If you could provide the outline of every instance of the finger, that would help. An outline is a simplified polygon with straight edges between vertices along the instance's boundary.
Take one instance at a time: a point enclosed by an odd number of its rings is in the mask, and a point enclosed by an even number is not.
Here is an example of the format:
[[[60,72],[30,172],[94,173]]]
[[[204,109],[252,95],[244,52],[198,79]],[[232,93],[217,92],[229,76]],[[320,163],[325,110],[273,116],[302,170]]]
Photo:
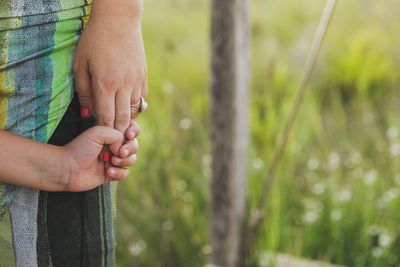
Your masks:
[[[95,109],[96,117],[98,125],[107,127],[114,128],[115,114],[115,91],[107,90],[109,88],[105,88],[104,85],[98,82],[94,81],[93,86],[94,84],[93,93],[94,91]],[[119,152],[117,148],[122,144],[122,139],[119,144],[113,145],[114,149],[110,148],[111,152],[115,154]]]
[[[108,145],[116,143],[120,143],[122,141],[123,137],[122,133],[112,128],[101,126],[95,126],[87,130],[88,134],[92,137],[91,139],[101,145]]]
[[[119,151],[119,155],[121,158],[125,158],[129,156],[138,152],[139,148],[139,144],[137,140],[137,138],[134,139],[134,140],[126,142],[125,144],[120,147]]]
[[[123,180],[127,178],[129,174],[129,170],[125,168],[124,168],[111,167],[107,169],[107,176],[109,176],[112,180],[119,181]]]
[[[114,179],[113,178],[110,174],[110,168],[111,168],[114,166],[110,163],[112,162],[104,162],[104,173],[105,179],[103,183],[105,184],[110,182]]]
[[[123,166],[125,167],[132,166],[136,163],[137,159],[137,155],[135,154],[133,154],[126,158],[121,158],[114,156],[112,158],[112,164],[116,166]]]
[[[125,135],[125,133],[130,123],[130,97],[131,93],[130,90],[119,90],[116,95],[115,98],[115,118],[114,125],[113,127],[118,130]],[[110,150],[116,155],[117,155],[120,145],[115,144],[117,145],[114,145],[110,146]],[[121,144],[125,142],[123,139]]]
[[[125,90],[121,90],[117,92],[115,100],[115,119],[114,128],[118,130],[122,133],[126,133],[124,132],[128,129],[130,122],[130,101],[131,91],[126,89]]]
[[[135,138],[140,135],[140,130],[141,132],[139,125],[136,121],[132,121],[131,124],[125,134],[125,138],[130,141],[131,141]]]
[[[109,162],[111,161],[112,153],[105,147],[104,146],[99,156],[101,160],[105,162]]]
[[[137,87],[132,93],[131,98],[131,105],[133,105],[139,103],[141,95],[141,87]],[[131,109],[131,121],[132,121],[137,118],[138,114],[139,116],[139,111],[138,113],[137,109]]]
[[[75,88],[78,96],[81,109],[81,117],[86,118],[90,116],[93,111],[93,102],[92,87],[92,83],[90,75],[85,68],[80,68],[75,74]]]
[[[138,110],[134,109],[131,109],[131,122],[132,122],[137,118],[139,114]]]
[[[141,95],[143,98],[147,98],[148,94],[148,77],[147,72],[146,70],[146,75],[142,85],[141,94]]]
[[[115,113],[115,100],[114,102],[115,97],[113,93],[104,91],[102,90],[96,90],[94,94],[95,104],[95,109],[97,121],[97,124],[101,126],[106,126],[112,128],[114,128]]]

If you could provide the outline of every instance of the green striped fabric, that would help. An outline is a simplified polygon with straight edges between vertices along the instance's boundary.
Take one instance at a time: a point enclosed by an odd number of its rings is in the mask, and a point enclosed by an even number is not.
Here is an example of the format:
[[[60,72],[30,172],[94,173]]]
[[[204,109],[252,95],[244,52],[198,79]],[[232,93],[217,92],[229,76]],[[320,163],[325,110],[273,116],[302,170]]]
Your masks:
[[[71,66],[78,38],[88,19],[92,2],[88,0],[0,0],[0,128],[40,142],[48,142],[58,126],[73,98],[74,92],[74,79]],[[92,208],[93,215],[81,215],[93,225],[99,224],[99,237],[102,241],[101,248],[108,247],[107,256],[97,255],[95,249],[91,248],[91,241],[86,240],[87,245],[86,250],[95,252],[87,257],[97,257],[101,259],[101,264],[95,266],[114,266],[113,254],[114,240],[112,213],[114,202],[110,185],[105,185],[86,195],[49,195],[45,192],[0,183],[0,266],[56,266],[57,245],[52,245],[52,251],[49,244],[54,237],[50,235],[52,225],[46,218],[52,214],[46,212],[53,209],[54,213],[61,212],[60,207],[65,203],[74,203],[75,198],[79,199],[76,205],[82,207],[89,211],[93,202],[97,208]],[[84,225],[78,232],[84,235]],[[86,238],[92,234],[87,233]]]

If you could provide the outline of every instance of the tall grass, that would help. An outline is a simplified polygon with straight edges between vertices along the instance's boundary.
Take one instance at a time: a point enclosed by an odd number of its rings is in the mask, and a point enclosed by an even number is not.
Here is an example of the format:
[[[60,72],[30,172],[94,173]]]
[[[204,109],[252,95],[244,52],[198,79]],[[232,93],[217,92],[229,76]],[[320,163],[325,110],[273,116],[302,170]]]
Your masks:
[[[286,153],[277,170],[277,179],[273,186],[266,209],[269,218],[258,237],[256,252],[259,256],[268,251],[278,251],[350,266],[398,266],[400,262],[398,251],[400,247],[400,138],[399,47],[400,43],[398,14],[400,7],[395,0],[376,1],[351,0],[340,1],[308,92],[296,122]],[[208,88],[209,22],[208,2],[199,0],[149,0],[145,2],[144,33],[150,75],[149,108],[138,120],[142,129],[137,165],[131,169],[132,177],[119,185],[118,246],[118,266],[204,266],[210,251],[208,225],[208,194],[210,177]],[[315,0],[254,0],[252,4],[252,60],[251,142],[249,164],[249,206],[253,207],[272,152],[294,97],[294,93],[324,2]],[[262,261],[254,260],[254,266],[263,266]]]

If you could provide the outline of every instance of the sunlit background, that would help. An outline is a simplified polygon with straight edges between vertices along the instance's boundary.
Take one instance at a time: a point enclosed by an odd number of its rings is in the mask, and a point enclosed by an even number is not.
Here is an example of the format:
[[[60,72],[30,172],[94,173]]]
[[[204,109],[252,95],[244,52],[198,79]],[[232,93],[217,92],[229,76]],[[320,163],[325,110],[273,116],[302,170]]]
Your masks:
[[[400,92],[398,88],[400,75],[400,6],[397,0],[339,0],[336,10],[286,151],[277,171],[277,178],[267,202],[268,219],[258,237],[254,266],[267,266],[269,252],[275,252],[347,266],[400,266]],[[119,185],[117,266],[204,267],[211,251],[209,234],[208,201],[210,179],[209,102],[210,2],[203,0],[146,0],[143,28],[149,71],[149,108],[138,120],[142,130],[137,165],[131,169],[131,178]],[[293,100],[295,92],[325,1],[317,0],[253,0],[251,27],[252,36],[251,133],[248,168],[249,172],[249,205],[254,206],[273,150]]]

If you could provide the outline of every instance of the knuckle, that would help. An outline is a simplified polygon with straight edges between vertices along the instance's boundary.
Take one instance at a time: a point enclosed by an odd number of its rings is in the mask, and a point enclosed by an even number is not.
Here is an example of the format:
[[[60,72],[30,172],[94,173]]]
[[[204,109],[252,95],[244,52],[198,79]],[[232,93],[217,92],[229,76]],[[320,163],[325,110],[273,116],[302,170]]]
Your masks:
[[[130,117],[129,114],[125,113],[121,114],[120,114],[116,116],[115,123],[119,125],[125,125],[129,124]]]
[[[125,86],[139,85],[143,83],[146,79],[146,72],[143,70],[132,70],[134,71],[130,71],[130,74],[124,76],[123,82]]]
[[[104,77],[99,80],[99,84],[101,85],[101,88],[107,90],[107,91],[112,89],[113,90],[117,90],[117,88],[116,88],[118,84],[118,79],[116,78],[112,75],[108,75],[107,77]]]
[[[82,86],[77,86],[76,90],[79,96],[79,97],[83,97],[87,98],[91,96],[91,95],[90,91],[86,88]]]
[[[132,95],[131,100],[131,104],[135,104],[139,102],[141,96],[139,91],[139,93],[136,92]]]
[[[102,114],[100,115],[99,116],[99,121],[100,125],[111,126],[109,127],[113,126],[114,122],[114,117],[112,115],[108,114]]]

